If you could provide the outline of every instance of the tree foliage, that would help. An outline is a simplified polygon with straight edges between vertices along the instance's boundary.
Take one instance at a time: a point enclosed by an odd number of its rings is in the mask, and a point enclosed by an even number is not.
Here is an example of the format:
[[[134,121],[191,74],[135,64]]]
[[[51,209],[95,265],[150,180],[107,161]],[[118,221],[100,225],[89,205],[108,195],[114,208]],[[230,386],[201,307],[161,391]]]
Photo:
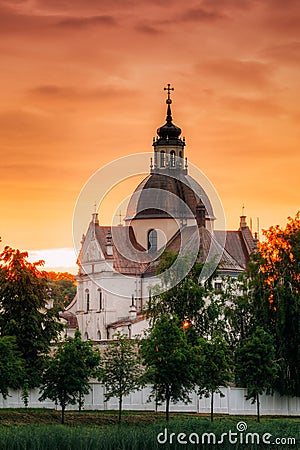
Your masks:
[[[0,338],[0,392],[5,400],[8,395],[9,388],[15,389],[21,384],[23,371],[23,361],[21,358],[16,345],[15,338],[7,336]]]
[[[0,322],[0,330],[1,336],[15,336],[17,346],[21,353],[22,357],[25,361],[25,367],[26,377],[31,387],[38,385],[39,379],[43,364],[43,356],[49,352],[51,343],[57,339],[59,333],[62,329],[62,325],[59,321],[59,307],[54,307],[48,310],[47,303],[49,296],[47,280],[44,274],[40,269],[42,261],[31,263],[27,260],[28,254],[5,246],[4,250],[0,255],[0,305],[1,309]]]
[[[110,341],[103,353],[102,365],[100,379],[104,384],[106,389],[105,396],[106,401],[113,397],[118,398],[119,408],[119,414],[118,418],[119,424],[121,423],[122,405],[123,397],[130,394],[133,391],[140,389],[144,383],[144,370],[141,363],[136,343],[135,341],[128,338],[127,336],[117,333],[114,340]]]
[[[167,314],[171,317],[176,315],[181,322],[190,323],[188,335],[191,340],[195,340],[196,336],[207,337],[216,331],[224,331],[225,327],[223,319],[223,311],[224,301],[223,297],[213,289],[212,282],[212,277],[203,284],[199,283],[199,276],[203,268],[203,264],[196,262],[186,276],[184,276],[178,284],[168,289],[168,283],[166,271],[176,260],[177,255],[171,252],[165,252],[162,257],[158,267],[158,276],[162,276],[162,281],[166,288],[166,290],[158,295],[152,295],[148,303],[147,313],[150,319],[150,324],[155,324],[162,314]],[[185,273],[185,266],[189,264],[188,258],[181,260],[179,270]],[[179,280],[181,278],[176,274]]]
[[[211,397],[211,421],[213,421],[214,394],[218,393],[222,396],[224,396],[220,388],[228,385],[228,383],[233,379],[232,369],[233,363],[229,347],[222,335],[215,332],[210,340],[200,338],[199,343],[196,349],[196,359],[197,363],[196,378],[195,380],[198,386],[198,391],[200,396]]]
[[[259,252],[252,261],[248,272],[249,286],[249,296],[252,298],[255,322],[261,326],[273,336],[275,345],[276,357],[279,363],[279,376],[275,384],[276,389],[282,394],[300,396],[300,249],[300,211],[294,219],[290,218],[284,230],[278,226],[272,227],[264,232],[266,240],[259,245]]]
[[[69,305],[74,298],[76,294],[76,283],[74,275],[67,272],[55,272],[51,271],[45,273],[48,281],[49,294],[56,303],[61,304],[65,309]]]
[[[259,422],[260,418],[259,405],[260,405],[259,398],[264,392],[271,393],[274,385],[274,382],[277,377],[278,369],[278,365],[275,360],[275,348],[274,348],[272,336],[260,327],[257,327],[251,336],[241,341],[236,353],[236,371],[237,383],[242,386],[247,388],[247,399],[251,399],[253,403],[257,402],[257,417]]]
[[[170,318],[167,314],[163,314],[156,322],[150,332],[148,337],[142,341],[142,355],[145,366],[149,369],[150,380],[152,384],[152,395],[158,403],[166,401],[166,420],[169,420],[169,409],[170,401],[181,401],[189,402],[189,394],[194,385],[194,354],[193,347],[189,345],[186,332],[182,327],[182,321],[176,316]]]
[[[247,273],[242,273],[237,278],[229,277],[224,278],[222,295],[224,302],[223,301],[224,307],[223,311],[224,313],[224,318],[227,328],[227,332],[225,336],[228,343],[233,352],[241,339],[245,339],[249,334],[253,326],[254,318],[253,306],[251,297],[248,295],[247,278]]]
[[[80,332],[76,331],[74,338],[69,338],[59,346],[53,357],[49,358],[47,367],[43,374],[40,400],[50,399],[61,406],[62,412],[62,423],[64,423],[64,415],[67,404],[75,404],[78,402],[82,407],[83,395],[88,394],[90,387],[89,382],[90,378],[96,375],[100,362],[100,354],[98,350],[94,349],[90,341],[82,341]]]

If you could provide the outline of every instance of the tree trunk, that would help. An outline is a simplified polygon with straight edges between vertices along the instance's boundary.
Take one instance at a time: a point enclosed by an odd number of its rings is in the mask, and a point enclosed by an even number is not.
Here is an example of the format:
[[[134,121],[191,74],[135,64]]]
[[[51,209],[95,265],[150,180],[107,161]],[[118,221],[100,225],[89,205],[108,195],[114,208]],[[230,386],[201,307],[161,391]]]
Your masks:
[[[121,424],[121,420],[122,406],[122,396],[120,396],[119,399],[119,407],[118,418],[118,422],[119,426]]]
[[[79,398],[78,407],[78,411],[81,412],[81,393],[79,393]]]
[[[210,418],[212,423],[214,419],[213,415],[214,411],[213,412],[214,402],[214,393],[212,390],[211,395],[211,409]]]
[[[260,423],[260,400],[258,392],[256,395],[257,409],[257,422]]]
[[[170,401],[170,397],[169,393],[167,393],[166,398],[166,420],[168,423],[169,419],[169,409]]]
[[[65,422],[65,405],[62,405],[61,416],[61,424],[64,424]]]

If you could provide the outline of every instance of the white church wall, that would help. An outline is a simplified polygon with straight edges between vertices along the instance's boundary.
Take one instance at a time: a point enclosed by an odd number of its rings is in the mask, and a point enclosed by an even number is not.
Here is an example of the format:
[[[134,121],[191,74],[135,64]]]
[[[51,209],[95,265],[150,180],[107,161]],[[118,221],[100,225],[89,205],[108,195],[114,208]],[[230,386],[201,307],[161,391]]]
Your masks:
[[[129,224],[133,227],[137,242],[139,242],[146,250],[148,247],[148,234],[149,230],[154,229],[158,231],[157,242],[158,249],[164,246],[179,229],[179,223],[177,223],[175,219],[169,218],[164,219],[155,219],[155,221],[147,219],[142,219],[132,220]]]
[[[138,322],[132,324],[132,333],[131,337],[133,338],[137,336],[141,336],[143,337],[146,331],[149,330],[149,321],[145,319]]]
[[[221,397],[218,393],[214,395],[214,412],[218,414],[241,415],[256,415],[256,405],[245,399],[246,389],[233,387],[221,388],[225,397]],[[261,415],[287,416],[300,416],[300,397],[282,397],[276,393],[272,396],[262,395],[260,399],[261,401]],[[84,410],[118,410],[118,402],[116,398],[112,398],[108,402],[104,402],[105,388],[101,383],[95,382],[91,382],[91,392],[85,396]],[[151,390],[151,386],[146,386],[142,390],[134,392],[124,398],[123,407],[125,410],[146,411],[155,411],[155,401],[148,401]],[[191,392],[191,403],[185,404],[183,402],[173,403],[170,406],[170,410],[174,412],[184,412],[203,413],[208,414],[210,411],[210,398],[199,398],[196,392]],[[0,394],[0,408],[24,408],[20,390],[9,390],[9,396],[6,400]],[[48,400],[41,402],[38,400],[40,393],[38,389],[34,389],[29,392],[29,408],[39,408],[60,409],[54,403]],[[68,405],[67,410],[74,410],[78,409],[78,405]],[[165,405],[158,406],[158,411],[164,411]]]
[[[139,291],[139,287],[135,277],[125,277],[116,273],[108,272],[104,272],[83,276],[77,278],[78,286],[78,298],[77,302],[70,311],[76,314],[79,328],[84,339],[88,338],[94,340],[107,339],[107,326],[119,319],[128,317],[130,305],[132,301],[132,295],[136,296]],[[117,295],[121,293],[124,295]]]

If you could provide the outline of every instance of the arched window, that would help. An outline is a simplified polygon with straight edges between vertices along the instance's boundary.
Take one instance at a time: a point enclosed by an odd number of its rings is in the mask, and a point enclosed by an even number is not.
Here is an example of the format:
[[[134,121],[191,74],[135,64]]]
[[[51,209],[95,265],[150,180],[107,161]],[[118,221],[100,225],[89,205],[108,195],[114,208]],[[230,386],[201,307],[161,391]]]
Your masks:
[[[88,340],[89,338],[89,336],[87,332],[85,332],[84,336],[84,340]]]
[[[183,156],[182,155],[182,151],[179,151],[179,157],[182,158]]]
[[[103,297],[101,289],[98,289],[99,306],[99,311],[103,310]]]
[[[101,340],[101,334],[100,330],[98,330],[97,335],[97,339],[100,340]]]
[[[150,229],[148,232],[148,252],[151,253],[155,253],[157,250],[157,231],[154,229]]]
[[[165,151],[162,150],[160,153],[160,165],[161,167],[165,167],[166,159]]]
[[[170,163],[171,167],[175,167],[175,152],[173,149],[170,153]]]
[[[90,294],[88,289],[86,289],[85,293],[86,307],[86,311],[89,311],[90,307]]]

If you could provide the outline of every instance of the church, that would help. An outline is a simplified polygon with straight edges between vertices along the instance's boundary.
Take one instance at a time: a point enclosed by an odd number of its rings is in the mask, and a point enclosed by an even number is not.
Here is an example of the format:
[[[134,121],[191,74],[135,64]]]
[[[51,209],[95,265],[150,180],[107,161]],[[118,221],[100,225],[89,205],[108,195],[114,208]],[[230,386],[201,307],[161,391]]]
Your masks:
[[[216,219],[211,201],[204,189],[189,173],[188,161],[185,152],[186,143],[180,128],[173,123],[171,91],[174,89],[167,84],[167,111],[165,124],[157,129],[157,135],[153,140],[153,155],[150,162],[150,173],[137,187],[130,198],[123,224],[116,226],[108,226],[100,224],[97,212],[93,213],[88,229],[82,239],[80,252],[78,258],[77,295],[61,316],[67,321],[67,334],[71,336],[78,327],[84,340],[90,339],[96,342],[111,339],[117,331],[132,338],[147,329],[148,324],[143,312],[152,292],[159,292],[161,280],[156,274],[159,261],[164,251],[170,251],[178,254],[176,266],[180,266],[180,257],[191,260],[191,266],[196,260],[204,263],[209,262],[208,267],[214,262],[218,275],[214,282],[216,289],[221,289],[223,275],[235,276],[244,271],[250,255],[257,245],[257,240],[247,225],[245,214],[240,217],[240,225],[238,230],[215,230],[214,223]],[[170,278],[174,278],[174,271]]]

